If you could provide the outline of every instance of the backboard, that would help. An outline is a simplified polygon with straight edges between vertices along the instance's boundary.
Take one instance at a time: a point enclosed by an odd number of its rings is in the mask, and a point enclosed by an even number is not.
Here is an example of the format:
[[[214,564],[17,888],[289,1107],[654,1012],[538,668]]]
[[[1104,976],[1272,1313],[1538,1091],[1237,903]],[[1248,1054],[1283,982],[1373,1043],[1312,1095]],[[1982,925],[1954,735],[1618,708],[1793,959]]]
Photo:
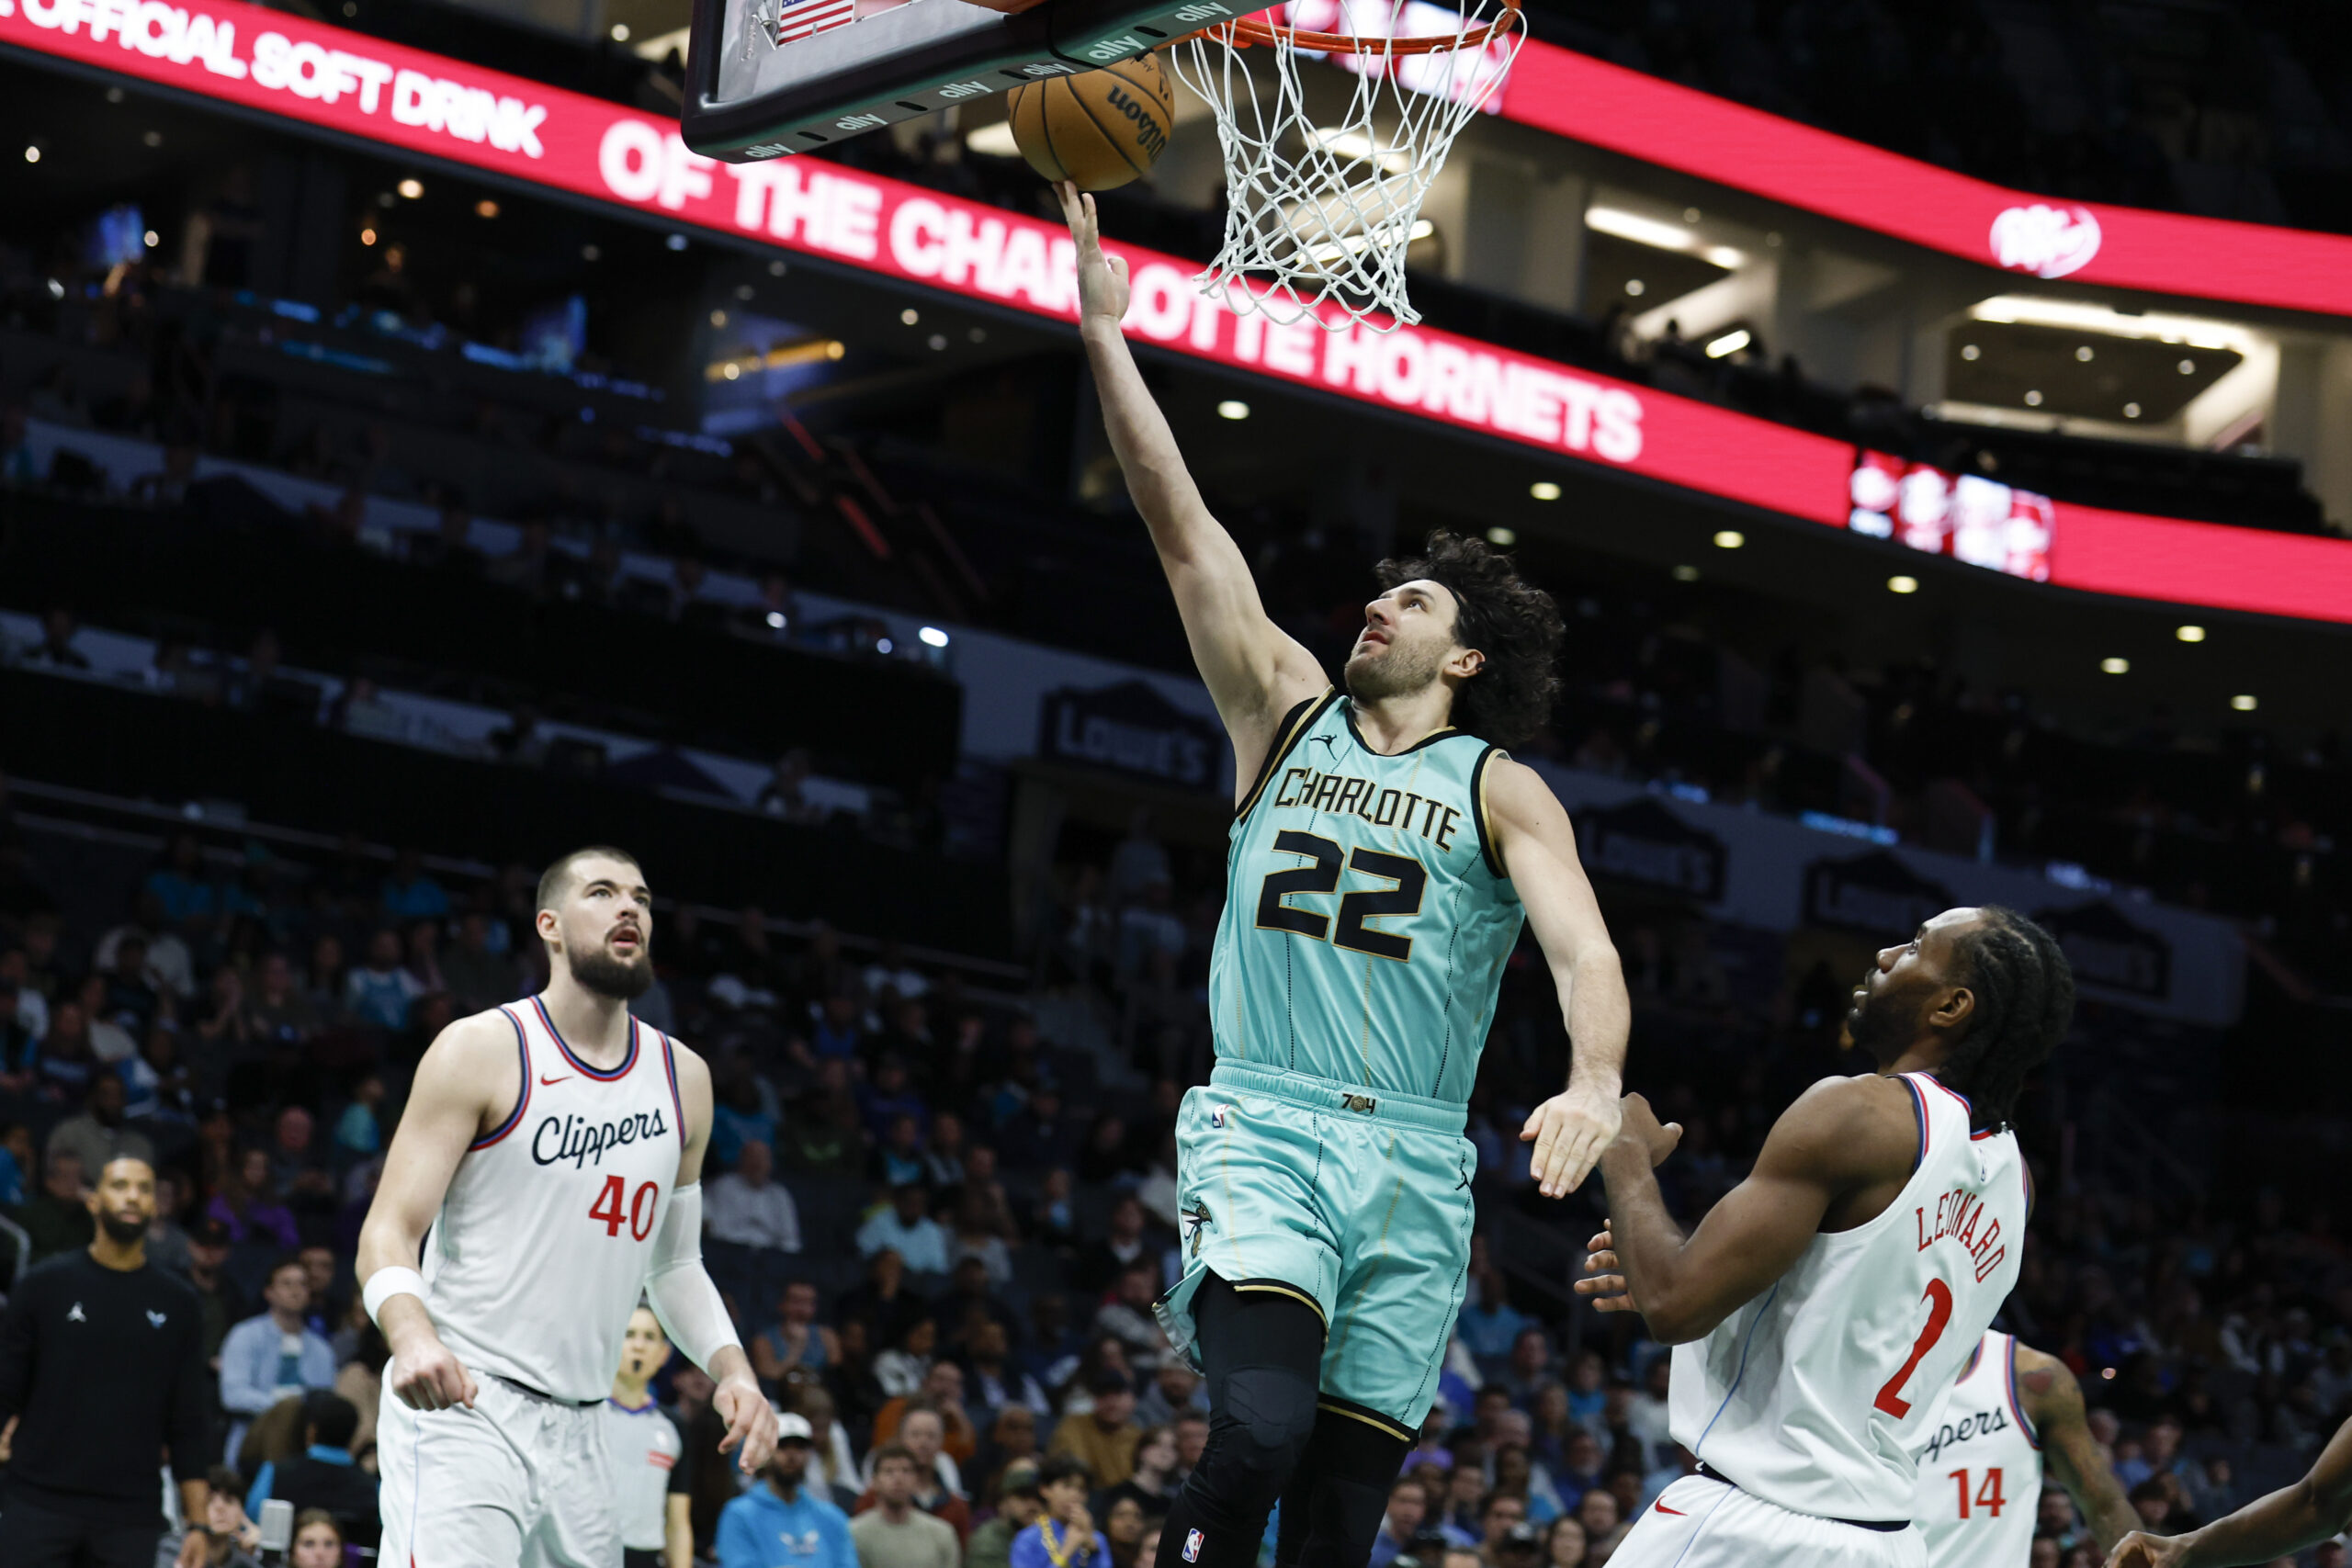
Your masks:
[[[751,162],[814,149],[912,117],[1009,90],[1021,83],[1112,64],[1254,8],[1250,0],[1003,0],[1004,11],[967,0],[695,0],[690,33],[682,135],[694,151],[733,163]]]

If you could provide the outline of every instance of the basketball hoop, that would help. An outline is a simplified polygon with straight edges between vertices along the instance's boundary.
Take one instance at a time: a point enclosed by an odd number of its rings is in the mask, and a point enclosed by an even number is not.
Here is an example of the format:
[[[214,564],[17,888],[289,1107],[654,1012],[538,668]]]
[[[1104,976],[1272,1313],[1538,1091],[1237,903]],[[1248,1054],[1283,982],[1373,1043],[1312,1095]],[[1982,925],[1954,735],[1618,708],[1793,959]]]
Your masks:
[[[1359,321],[1382,333],[1419,320],[1407,294],[1406,258],[1411,243],[1431,232],[1419,209],[1457,135],[1496,94],[1525,35],[1519,0],[1295,0],[1290,5],[1196,33],[1170,51],[1177,73],[1215,110],[1230,199],[1222,247],[1196,282],[1238,313],[1258,310],[1284,324],[1306,320],[1338,332]],[[1319,124],[1306,100],[1330,96],[1320,80],[1311,96],[1298,71],[1301,55],[1324,57],[1355,73],[1347,106]]]

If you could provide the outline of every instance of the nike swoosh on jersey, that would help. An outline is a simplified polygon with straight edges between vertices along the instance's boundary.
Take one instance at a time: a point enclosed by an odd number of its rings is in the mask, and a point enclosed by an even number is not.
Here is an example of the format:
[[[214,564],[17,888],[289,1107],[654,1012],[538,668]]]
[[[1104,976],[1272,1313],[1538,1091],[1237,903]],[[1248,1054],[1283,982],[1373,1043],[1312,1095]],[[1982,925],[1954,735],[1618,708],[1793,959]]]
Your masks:
[[[1680,1517],[1685,1516],[1685,1511],[1674,1509],[1667,1506],[1661,1500],[1655,1505],[1656,1510],[1661,1513]]]
[[[571,1075],[567,1075],[552,1078],[542,1076],[538,1080],[542,1086],[549,1086],[570,1080]]]

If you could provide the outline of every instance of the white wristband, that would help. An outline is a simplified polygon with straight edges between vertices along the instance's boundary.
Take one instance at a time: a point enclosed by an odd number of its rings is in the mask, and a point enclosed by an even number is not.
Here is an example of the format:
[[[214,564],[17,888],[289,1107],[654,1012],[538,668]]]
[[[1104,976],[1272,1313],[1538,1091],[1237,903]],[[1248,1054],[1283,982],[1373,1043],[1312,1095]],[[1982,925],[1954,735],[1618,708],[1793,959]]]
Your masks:
[[[417,1297],[422,1303],[424,1292],[424,1282],[418,1271],[409,1268],[396,1266],[380,1269],[368,1280],[363,1290],[363,1302],[368,1317],[381,1327],[380,1314],[386,1302],[394,1297],[404,1294]]]

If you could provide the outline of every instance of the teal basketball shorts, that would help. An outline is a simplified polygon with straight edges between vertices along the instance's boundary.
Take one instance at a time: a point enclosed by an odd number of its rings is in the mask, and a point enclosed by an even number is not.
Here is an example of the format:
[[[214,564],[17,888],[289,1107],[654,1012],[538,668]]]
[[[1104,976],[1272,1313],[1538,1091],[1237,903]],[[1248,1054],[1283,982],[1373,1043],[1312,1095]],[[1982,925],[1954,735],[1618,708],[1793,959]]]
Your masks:
[[[1474,1147],[1462,1134],[1465,1111],[1458,1104],[1372,1091],[1323,1078],[1219,1062],[1208,1084],[1189,1090],[1177,1121],[1184,1275],[1159,1303],[1159,1319],[1176,1349],[1198,1364],[1191,1300],[1210,1271],[1243,1292],[1273,1291],[1295,1297],[1317,1310],[1326,1327],[1320,1382],[1322,1405],[1413,1438],[1434,1400],[1441,1368],[1464,1295],[1473,1218]]]

